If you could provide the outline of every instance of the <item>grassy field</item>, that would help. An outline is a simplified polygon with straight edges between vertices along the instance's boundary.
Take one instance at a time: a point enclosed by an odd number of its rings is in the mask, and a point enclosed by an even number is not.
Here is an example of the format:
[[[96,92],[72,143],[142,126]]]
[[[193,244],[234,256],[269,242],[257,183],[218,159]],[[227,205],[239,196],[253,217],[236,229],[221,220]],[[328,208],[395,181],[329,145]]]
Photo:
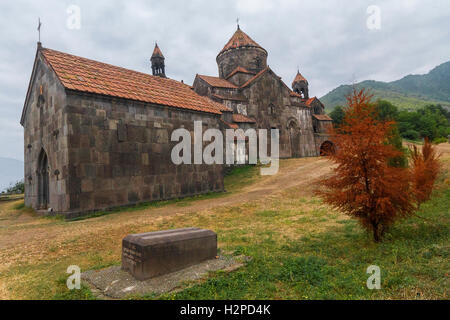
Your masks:
[[[19,201],[0,204],[0,299],[94,299],[93,295],[85,285],[81,290],[69,291],[65,285],[67,277],[66,270],[69,265],[79,265],[82,270],[97,269],[120,264],[121,240],[126,234],[194,226],[211,229],[217,232],[221,254],[250,256],[251,260],[245,267],[231,273],[219,272],[211,273],[206,279],[186,284],[179,292],[158,297],[151,295],[129,297],[136,299],[397,299],[447,299],[449,288],[450,156],[450,145],[443,144],[444,169],[431,201],[423,205],[415,217],[403,221],[391,229],[382,244],[375,244],[356,222],[328,207],[312,195],[313,172],[320,172],[316,177],[329,172],[329,163],[321,159],[294,159],[281,162],[280,178],[263,178],[258,175],[258,168],[248,167],[237,170],[226,179],[226,193],[120,210],[90,219],[68,222],[61,219],[37,217]],[[366,288],[366,268],[375,264],[381,268],[382,290],[372,290]],[[275,184],[274,190],[264,189]]]

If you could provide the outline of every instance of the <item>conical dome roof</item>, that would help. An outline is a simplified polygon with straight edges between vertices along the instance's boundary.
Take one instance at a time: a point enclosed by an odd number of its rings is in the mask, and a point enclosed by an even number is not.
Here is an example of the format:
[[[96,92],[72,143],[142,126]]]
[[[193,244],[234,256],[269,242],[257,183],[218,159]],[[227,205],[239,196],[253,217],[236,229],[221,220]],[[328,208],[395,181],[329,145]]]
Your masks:
[[[298,71],[296,76],[292,84],[292,86],[297,82],[303,82],[301,81],[308,83],[308,80],[307,82],[306,78],[303,77],[299,71]]]
[[[224,47],[219,54],[219,55],[226,51],[230,49],[234,49],[242,47],[256,47],[266,51],[266,50],[259,45],[259,44],[249,37],[246,33],[241,30],[239,26],[238,27],[238,28],[228,42]]]
[[[152,59],[154,57],[159,57],[164,58],[164,57],[160,49],[157,44],[156,42],[155,47],[152,55]]]

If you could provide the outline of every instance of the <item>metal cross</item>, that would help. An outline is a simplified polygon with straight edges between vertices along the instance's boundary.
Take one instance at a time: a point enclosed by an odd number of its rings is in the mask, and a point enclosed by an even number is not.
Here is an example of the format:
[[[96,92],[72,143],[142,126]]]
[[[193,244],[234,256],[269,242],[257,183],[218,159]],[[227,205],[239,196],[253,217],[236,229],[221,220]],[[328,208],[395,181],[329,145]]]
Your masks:
[[[239,18],[236,19],[236,20],[238,28],[239,28]]]
[[[42,34],[40,32],[42,23],[41,22],[39,17],[38,20],[38,28],[37,28],[39,35],[39,43],[41,39],[40,35]]]

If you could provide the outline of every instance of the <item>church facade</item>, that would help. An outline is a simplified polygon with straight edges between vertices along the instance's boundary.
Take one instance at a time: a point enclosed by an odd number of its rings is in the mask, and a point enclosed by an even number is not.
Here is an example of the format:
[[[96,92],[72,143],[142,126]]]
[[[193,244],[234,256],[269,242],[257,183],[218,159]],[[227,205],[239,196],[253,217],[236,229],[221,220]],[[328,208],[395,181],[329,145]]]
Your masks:
[[[280,158],[319,156],[323,147],[330,144],[326,131],[332,121],[324,112],[324,108],[318,99],[309,97],[307,80],[298,72],[290,89],[267,65],[267,52],[239,28],[217,57],[219,77],[197,75],[192,86],[166,77],[165,58],[157,44],[151,57],[152,75],[134,71],[45,48],[39,44],[20,122],[24,128],[25,186],[25,205],[37,209],[65,214],[69,218],[95,211],[132,204],[223,191],[223,165],[189,164],[174,165],[171,160],[171,151],[177,142],[171,142],[171,133],[180,127],[194,132],[194,121],[202,121],[203,129],[280,129]]]
[[[225,105],[233,111],[231,126],[236,125],[243,129],[251,128],[260,129],[278,129],[280,134],[280,158],[301,157],[309,157],[321,155],[321,150],[330,143],[327,131],[332,124],[331,118],[325,113],[323,104],[315,97],[309,97],[309,83],[298,71],[290,89],[267,64],[268,52],[241,30],[238,25],[237,30],[216,58],[219,76],[196,75],[193,85],[194,92],[208,97],[212,100]]]

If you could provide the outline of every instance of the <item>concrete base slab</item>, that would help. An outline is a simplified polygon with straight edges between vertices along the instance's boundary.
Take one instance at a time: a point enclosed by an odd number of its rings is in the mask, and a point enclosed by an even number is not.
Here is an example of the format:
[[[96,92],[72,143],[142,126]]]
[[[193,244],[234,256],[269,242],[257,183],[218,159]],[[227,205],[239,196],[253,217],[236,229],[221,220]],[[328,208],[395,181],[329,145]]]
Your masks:
[[[208,260],[196,265],[168,274],[143,281],[136,280],[131,274],[126,271],[122,270],[120,266],[115,266],[100,270],[92,270],[82,273],[81,278],[91,287],[93,292],[98,298],[112,299],[120,299],[127,296],[153,294],[156,296],[166,293],[175,291],[180,288],[184,282],[196,280],[204,278],[209,272],[222,270],[230,272],[243,266],[247,259],[242,257],[226,257],[222,256],[217,259]]]

